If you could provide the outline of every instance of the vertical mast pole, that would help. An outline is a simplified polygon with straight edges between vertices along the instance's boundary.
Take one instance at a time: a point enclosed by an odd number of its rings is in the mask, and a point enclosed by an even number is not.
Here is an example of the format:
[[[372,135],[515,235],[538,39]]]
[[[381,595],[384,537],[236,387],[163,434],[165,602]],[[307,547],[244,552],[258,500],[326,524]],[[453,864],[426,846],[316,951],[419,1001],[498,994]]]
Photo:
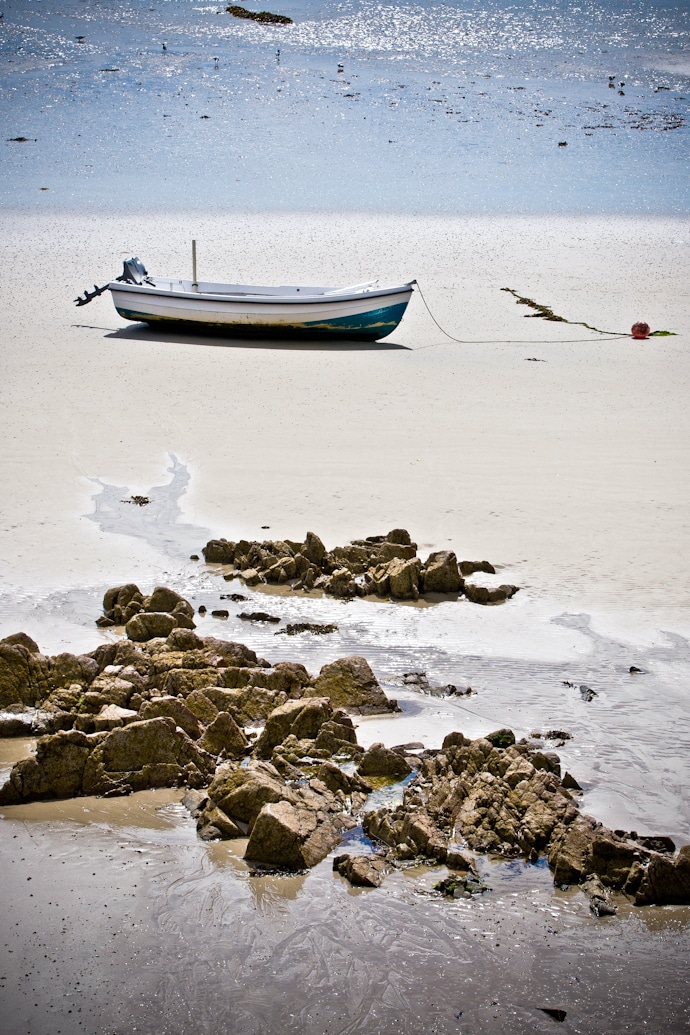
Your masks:
[[[197,268],[197,263],[196,240],[192,240],[192,257],[193,275],[192,290],[198,293]]]

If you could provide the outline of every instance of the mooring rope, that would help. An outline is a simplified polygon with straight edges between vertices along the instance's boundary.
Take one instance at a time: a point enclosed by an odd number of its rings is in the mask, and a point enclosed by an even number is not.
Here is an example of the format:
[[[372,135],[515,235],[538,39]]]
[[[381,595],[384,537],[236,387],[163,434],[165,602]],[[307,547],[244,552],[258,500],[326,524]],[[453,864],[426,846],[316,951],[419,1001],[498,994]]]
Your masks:
[[[591,338],[575,339],[530,340],[520,339],[486,340],[469,340],[459,339],[449,333],[438,321],[432,312],[427,302],[419,283],[416,279],[409,282],[416,285],[418,292],[429,315],[436,326],[449,340],[462,344],[528,344],[532,345],[593,342]],[[591,329],[597,333],[606,336],[593,340],[606,341],[632,337],[628,334],[599,331],[593,328]],[[557,322],[571,322],[565,320]],[[420,346],[423,348],[428,346]]]

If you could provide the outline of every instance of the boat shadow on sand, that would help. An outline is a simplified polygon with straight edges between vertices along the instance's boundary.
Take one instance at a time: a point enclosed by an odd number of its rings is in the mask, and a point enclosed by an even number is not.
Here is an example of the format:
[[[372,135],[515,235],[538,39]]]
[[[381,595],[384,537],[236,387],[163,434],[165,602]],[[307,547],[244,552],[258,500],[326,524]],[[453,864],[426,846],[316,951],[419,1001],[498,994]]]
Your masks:
[[[408,346],[389,341],[365,341],[344,338],[339,340],[331,338],[301,338],[297,336],[288,338],[240,337],[230,337],[220,332],[216,333],[210,332],[201,334],[180,329],[173,332],[150,327],[144,323],[122,328],[104,335],[110,339],[122,339],[140,342],[171,343],[197,345],[211,347],[226,347],[248,349],[270,349],[284,351],[367,351],[410,350]]]

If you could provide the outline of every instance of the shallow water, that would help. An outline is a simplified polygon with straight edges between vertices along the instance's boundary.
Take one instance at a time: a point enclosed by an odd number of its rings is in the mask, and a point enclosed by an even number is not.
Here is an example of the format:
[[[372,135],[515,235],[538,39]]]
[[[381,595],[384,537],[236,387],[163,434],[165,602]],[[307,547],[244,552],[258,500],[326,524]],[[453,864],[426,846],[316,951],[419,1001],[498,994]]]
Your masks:
[[[171,0],[90,3],[74,0],[55,6],[38,0],[7,0],[0,32],[0,98],[9,114],[7,138],[24,136],[26,143],[8,142],[0,154],[0,203],[112,207],[113,199],[134,209],[189,208],[449,212],[688,212],[687,173],[690,15],[685,2],[537,2],[526,8],[499,0],[451,5],[433,3],[324,2],[317,6],[291,0],[281,10],[295,20],[290,27],[269,27],[231,17],[220,5]]]

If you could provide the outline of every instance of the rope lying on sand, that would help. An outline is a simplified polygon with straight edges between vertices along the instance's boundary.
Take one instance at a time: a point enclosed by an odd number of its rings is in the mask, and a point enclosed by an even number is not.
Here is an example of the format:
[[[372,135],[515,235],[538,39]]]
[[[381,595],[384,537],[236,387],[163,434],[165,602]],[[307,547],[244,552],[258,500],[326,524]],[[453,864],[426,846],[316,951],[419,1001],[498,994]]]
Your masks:
[[[549,308],[520,295],[510,287],[500,289],[514,295],[518,304],[526,305],[538,311],[528,316],[542,318],[554,322],[561,322],[581,326],[603,336],[600,340],[613,340],[631,337],[630,333],[612,332],[601,330],[581,321],[571,321],[557,315]],[[430,309],[418,280],[414,280],[417,289],[427,311],[434,323],[445,336],[456,343],[465,344],[531,344],[538,345],[545,344],[578,343],[591,342],[592,338],[539,340],[527,339],[477,340],[465,340],[456,338],[443,328]],[[650,336],[666,336],[675,333],[667,331],[653,331]]]

